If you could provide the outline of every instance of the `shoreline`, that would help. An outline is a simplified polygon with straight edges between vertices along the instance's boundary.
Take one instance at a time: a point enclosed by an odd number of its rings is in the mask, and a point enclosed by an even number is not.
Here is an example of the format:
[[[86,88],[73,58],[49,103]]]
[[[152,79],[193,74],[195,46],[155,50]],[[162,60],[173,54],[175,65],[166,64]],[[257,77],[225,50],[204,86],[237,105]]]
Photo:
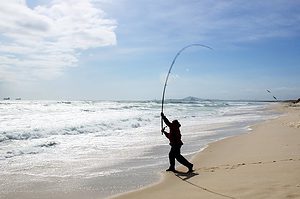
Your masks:
[[[2,129],[0,137],[1,147],[0,153],[1,181],[1,198],[30,198],[81,198],[85,197],[93,199],[110,197],[117,194],[139,189],[159,181],[164,170],[168,167],[168,154],[170,147],[166,138],[157,132],[157,111],[157,103],[149,103],[145,110],[145,103],[119,103],[111,102],[91,103],[79,102],[68,104],[37,101],[33,103],[23,103],[12,105],[2,104],[1,108],[5,110],[4,115],[11,114],[11,119],[5,119],[6,123],[2,123]],[[200,102],[170,104],[170,111],[184,124],[182,128],[184,145],[181,153],[189,160],[209,143],[234,135],[247,133],[249,126],[266,119],[276,117],[277,114],[268,109],[269,104],[263,103],[241,102],[218,102],[213,101],[205,102]],[[23,125],[31,121],[37,121],[37,124],[27,129]],[[103,113],[108,114],[109,118],[94,118]],[[77,116],[85,114],[84,119]]]
[[[297,143],[300,138],[300,106],[288,106],[286,102],[278,105],[271,105],[271,109],[284,114],[275,119],[270,119],[251,126],[251,130],[248,133],[229,137],[211,143],[203,150],[198,152],[191,158],[195,171],[191,174],[186,174],[185,169],[181,166],[175,168],[180,172],[176,174],[165,172],[161,173],[162,177],[159,181],[155,183],[137,190],[112,196],[107,198],[151,198],[155,197],[172,198],[257,198],[295,198],[300,197],[300,174],[296,172],[300,170],[300,141]],[[289,133],[290,137],[285,136]]]

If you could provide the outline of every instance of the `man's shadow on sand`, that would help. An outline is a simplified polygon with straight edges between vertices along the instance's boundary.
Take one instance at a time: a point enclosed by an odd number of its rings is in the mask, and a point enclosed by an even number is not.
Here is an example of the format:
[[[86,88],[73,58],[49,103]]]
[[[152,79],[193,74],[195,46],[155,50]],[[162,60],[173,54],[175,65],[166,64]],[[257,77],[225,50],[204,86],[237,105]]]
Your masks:
[[[175,175],[181,179],[181,180],[185,181],[195,176],[199,175],[200,174],[193,172],[195,171],[191,172],[185,172],[177,171],[176,170]]]

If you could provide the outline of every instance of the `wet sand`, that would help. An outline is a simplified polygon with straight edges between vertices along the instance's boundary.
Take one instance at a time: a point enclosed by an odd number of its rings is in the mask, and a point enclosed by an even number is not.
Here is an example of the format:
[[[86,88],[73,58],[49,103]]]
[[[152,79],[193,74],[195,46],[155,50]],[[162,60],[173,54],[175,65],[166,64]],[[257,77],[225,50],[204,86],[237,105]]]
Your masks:
[[[252,127],[252,129],[248,134],[232,137],[210,144],[208,148],[198,154],[192,159],[195,171],[190,174],[186,174],[186,168],[178,167],[178,173],[163,172],[163,177],[160,182],[137,191],[123,194],[115,197],[124,199],[141,198],[203,198],[207,199],[212,198],[241,198],[246,199],[273,198],[300,198],[300,106],[290,106],[290,104],[284,103],[273,108],[284,113],[281,117],[261,123]]]

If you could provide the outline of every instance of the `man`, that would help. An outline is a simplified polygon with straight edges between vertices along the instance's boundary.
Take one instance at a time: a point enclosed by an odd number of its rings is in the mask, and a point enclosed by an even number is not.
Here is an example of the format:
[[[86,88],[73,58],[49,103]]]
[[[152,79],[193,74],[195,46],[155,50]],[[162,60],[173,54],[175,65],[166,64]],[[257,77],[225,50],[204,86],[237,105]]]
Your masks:
[[[188,168],[188,172],[193,172],[193,164],[191,163],[183,157],[180,153],[181,145],[182,147],[183,143],[181,140],[181,135],[180,130],[181,124],[176,120],[172,121],[172,123],[169,121],[163,113],[161,113],[161,116],[166,125],[168,126],[170,130],[168,134],[165,130],[165,128],[164,128],[160,131],[165,134],[165,135],[169,140],[170,141],[171,149],[169,153],[169,157],[170,167],[165,171],[169,171],[176,172],[175,167],[175,159],[180,163],[182,164]]]

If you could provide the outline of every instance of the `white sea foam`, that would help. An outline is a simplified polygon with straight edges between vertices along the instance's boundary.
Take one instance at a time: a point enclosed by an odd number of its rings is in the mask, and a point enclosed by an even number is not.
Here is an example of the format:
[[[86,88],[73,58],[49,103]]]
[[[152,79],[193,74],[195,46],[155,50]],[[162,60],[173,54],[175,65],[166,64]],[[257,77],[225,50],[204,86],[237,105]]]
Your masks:
[[[6,101],[0,103],[0,175],[24,175],[33,176],[29,179],[37,181],[42,178],[53,177],[65,178],[66,177],[89,178],[116,175],[120,173],[142,168],[156,168],[167,163],[168,141],[160,134],[160,101],[154,101],[73,101],[67,102],[45,101]],[[206,101],[167,100],[165,106],[165,113],[170,120],[179,119],[182,125],[182,130],[184,145],[184,154],[192,154],[204,147],[210,142],[245,131],[249,125],[258,121],[275,116],[266,111],[266,103],[254,102]],[[150,173],[148,177],[154,174]]]

